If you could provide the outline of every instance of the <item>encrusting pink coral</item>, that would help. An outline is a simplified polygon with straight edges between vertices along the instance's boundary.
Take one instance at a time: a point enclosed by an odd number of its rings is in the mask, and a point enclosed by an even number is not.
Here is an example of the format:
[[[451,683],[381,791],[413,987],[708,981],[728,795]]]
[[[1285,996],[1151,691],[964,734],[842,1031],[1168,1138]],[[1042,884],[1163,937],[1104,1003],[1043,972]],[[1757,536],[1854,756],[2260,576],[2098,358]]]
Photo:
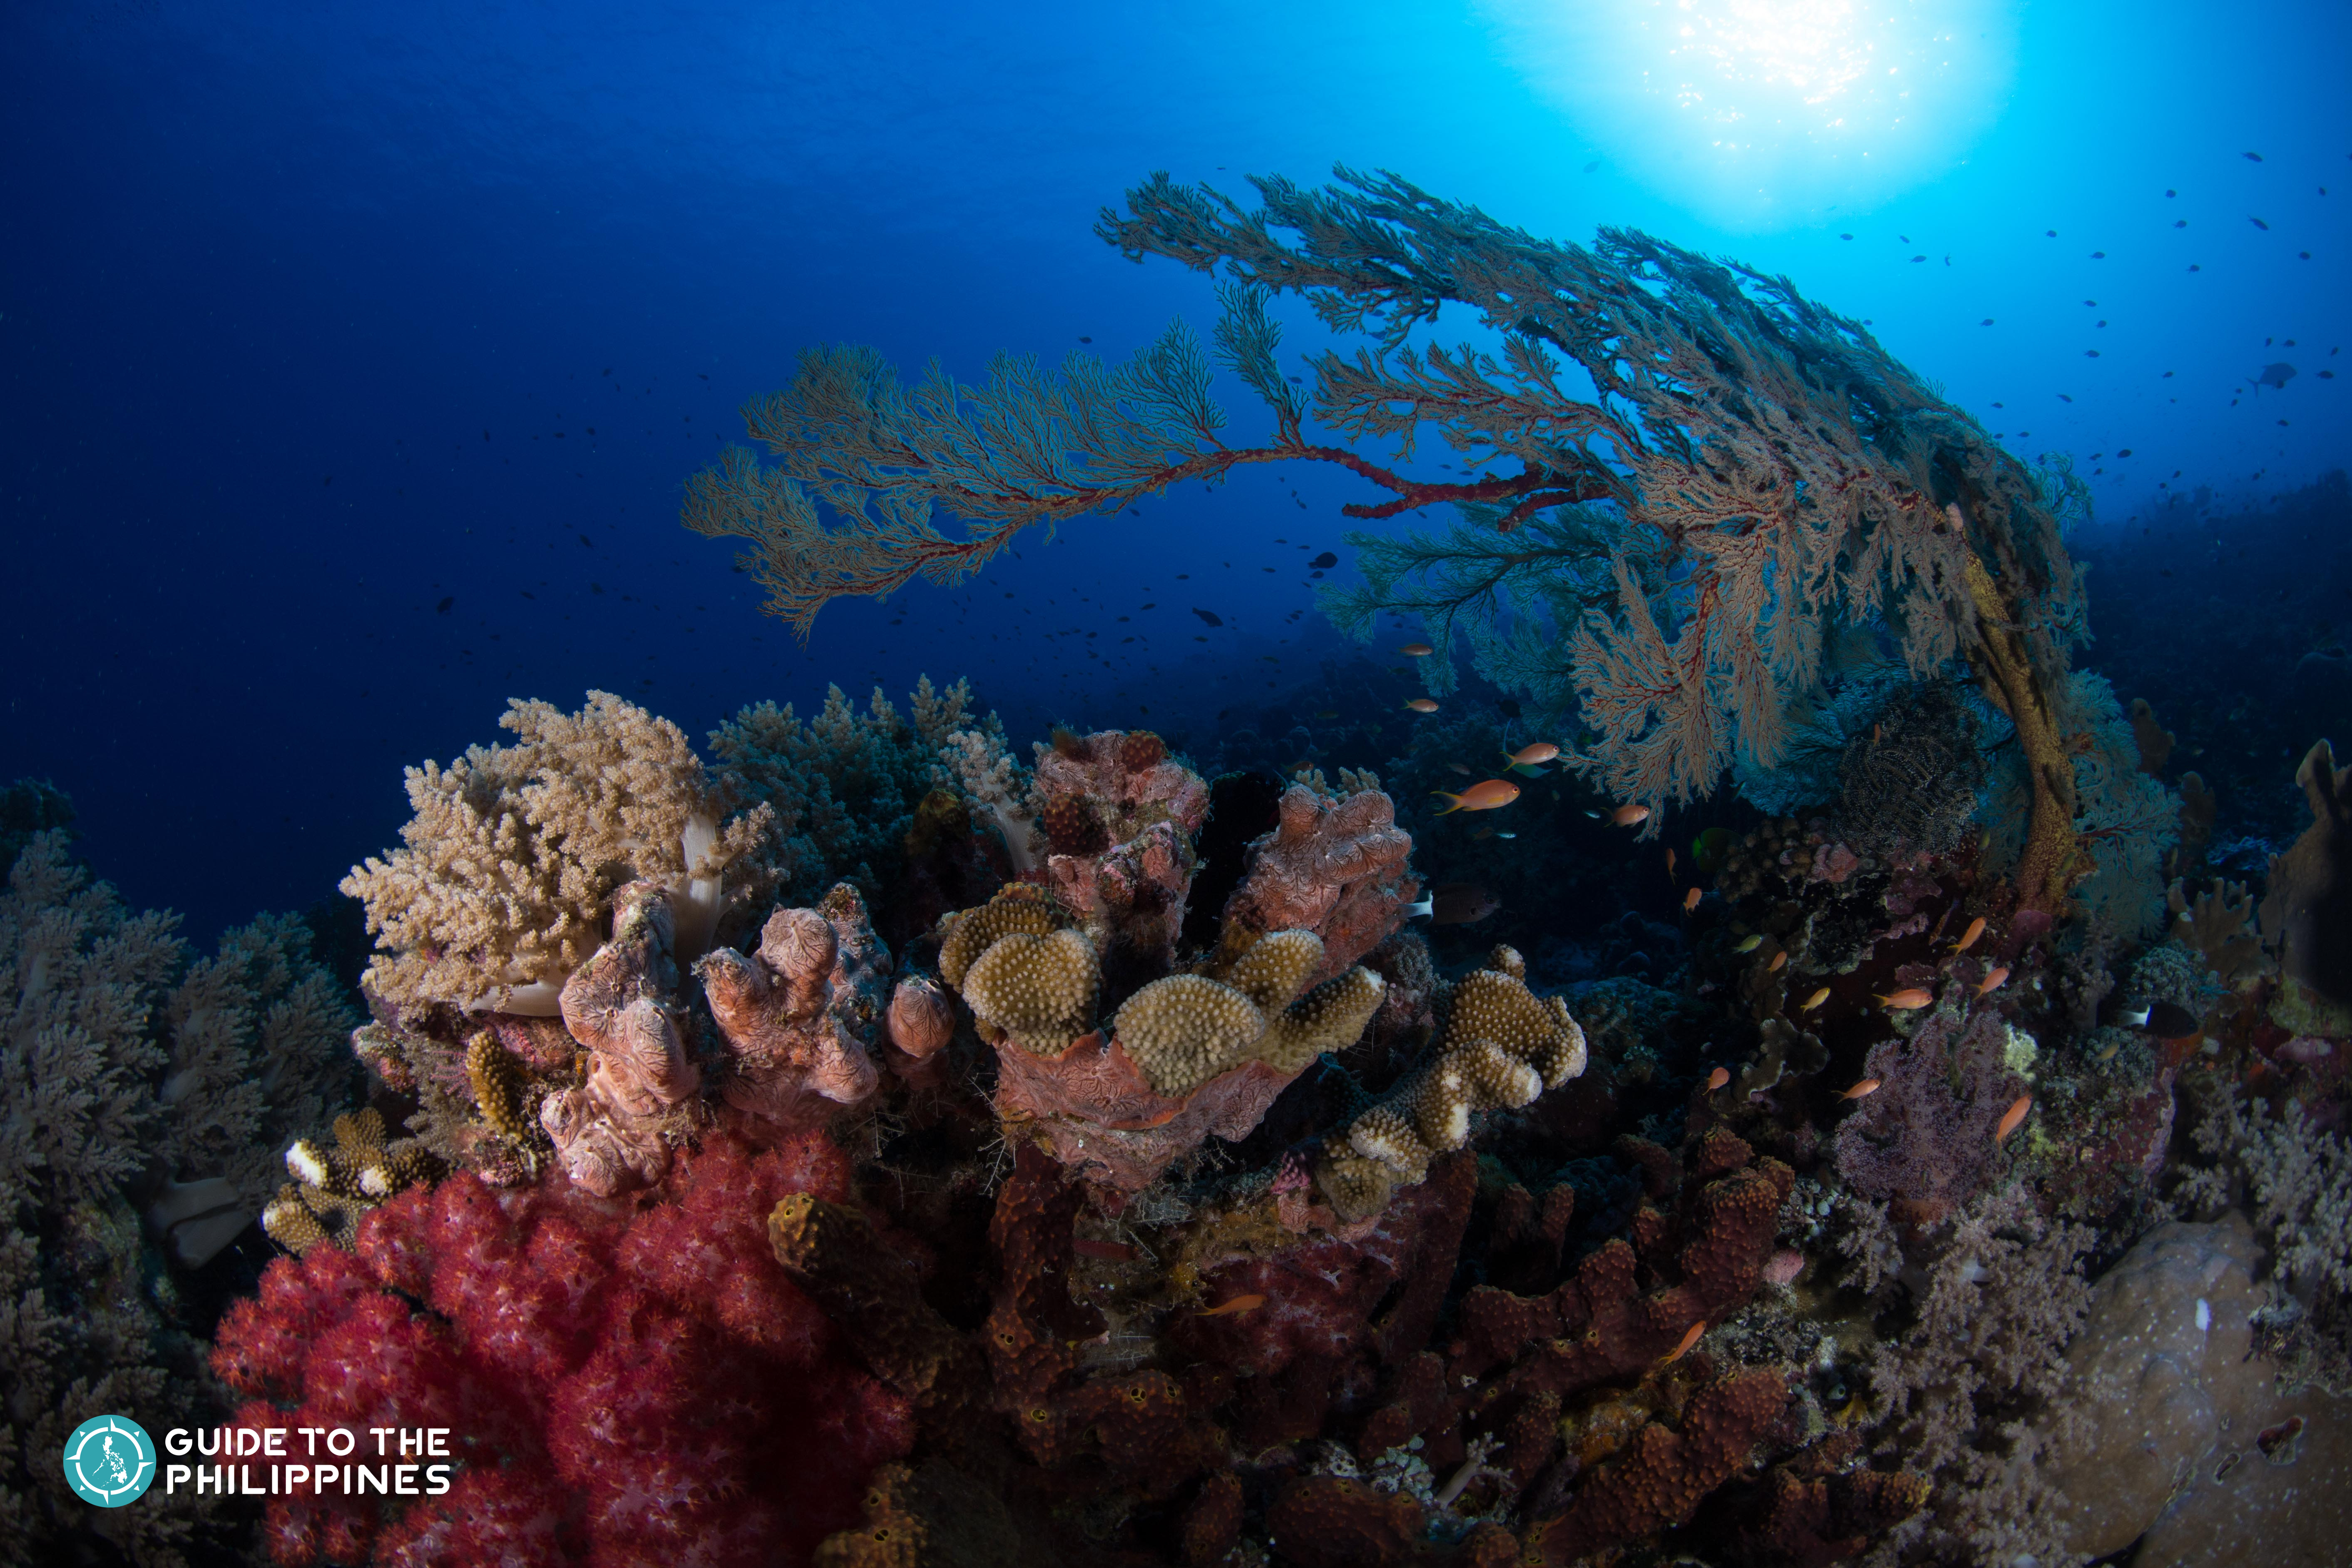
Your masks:
[[[1033,785],[1052,851],[1045,863],[1045,880],[1061,904],[1073,913],[1114,970],[1135,966],[1158,974],[1172,965],[1195,863],[1192,839],[1208,814],[1209,793],[1201,776],[1171,757],[1160,737],[1149,731],[1104,731],[1082,738],[1058,731],[1053,746],[1039,745]]]
[[[677,978],[671,951],[674,928],[666,888],[640,881],[614,894],[614,936],[567,980],[560,997],[565,1026],[593,1056],[585,1085],[559,1090],[542,1100],[539,1116],[574,1184],[604,1197],[633,1184],[658,1183],[668,1166],[665,1125],[696,1097],[701,1074],[686,1054],[670,996]]]
[[[768,1245],[766,1214],[790,1193],[847,1200],[850,1164],[820,1131],[757,1154],[722,1131],[678,1160],[659,1204],[622,1210],[555,1184],[502,1196],[467,1173],[398,1197],[362,1221],[355,1253],[326,1248],[271,1264],[257,1298],[238,1302],[222,1323],[214,1368],[248,1405],[237,1415],[244,1426],[447,1426],[461,1458],[453,1489],[438,1499],[283,1493],[269,1499],[266,1535],[273,1561],[402,1563],[672,1563],[724,1565],[805,1562],[822,1537],[854,1521],[865,1477],[913,1446],[911,1408],[853,1363],[823,1313],[787,1278]]]
[[[726,1104],[781,1131],[821,1124],[870,1099],[878,1084],[878,1072],[869,1047],[889,958],[865,920],[862,900],[845,885],[826,896],[827,910],[786,909],[770,915],[754,955],[719,948],[695,967],[718,1024],[733,1055],[735,1069],[721,1086]]]
[[[1370,789],[1336,800],[1296,784],[1280,797],[1277,827],[1250,844],[1246,876],[1223,911],[1227,922],[1255,931],[1311,930],[1325,944],[1322,963],[1307,979],[1310,984],[1343,973],[1402,924],[1404,906],[1420,889],[1408,867],[1412,837],[1395,826],[1393,804],[1385,794]]]

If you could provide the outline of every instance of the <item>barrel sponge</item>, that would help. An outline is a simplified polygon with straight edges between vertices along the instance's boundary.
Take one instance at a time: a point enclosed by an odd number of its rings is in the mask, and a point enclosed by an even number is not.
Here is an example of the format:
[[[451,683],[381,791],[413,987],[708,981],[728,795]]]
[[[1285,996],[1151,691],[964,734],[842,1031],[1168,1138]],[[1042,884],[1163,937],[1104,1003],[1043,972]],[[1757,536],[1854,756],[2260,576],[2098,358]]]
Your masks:
[[[1052,932],[1057,924],[1039,891],[1020,883],[1004,887],[989,903],[956,915],[943,941],[940,957],[940,973],[949,985],[961,991],[970,967],[1001,938],[1015,931],[1039,937]]]
[[[1245,1050],[1265,1032],[1265,1015],[1243,992],[1202,976],[1179,973],[1142,987],[1118,1011],[1116,1036],[1129,1059],[1145,1074],[1156,1092],[1171,1098],[1182,1096],[1241,1060]]]
[[[1057,1056],[1091,1028],[1101,970],[1094,949],[1082,933],[1066,930],[1040,934],[1016,930],[998,937],[964,972],[961,993],[979,1018],[1003,1030],[1033,1055]]]
[[[1240,955],[1224,976],[1225,983],[1244,994],[1260,1009],[1270,1014],[1287,1007],[1323,960],[1324,946],[1319,937],[1307,931],[1285,931],[1266,934],[1255,942]]]
[[[1271,1021],[1254,1055],[1286,1075],[1300,1072],[1321,1053],[1344,1050],[1357,1041],[1386,996],[1386,984],[1378,974],[1360,965],[1315,987]]]

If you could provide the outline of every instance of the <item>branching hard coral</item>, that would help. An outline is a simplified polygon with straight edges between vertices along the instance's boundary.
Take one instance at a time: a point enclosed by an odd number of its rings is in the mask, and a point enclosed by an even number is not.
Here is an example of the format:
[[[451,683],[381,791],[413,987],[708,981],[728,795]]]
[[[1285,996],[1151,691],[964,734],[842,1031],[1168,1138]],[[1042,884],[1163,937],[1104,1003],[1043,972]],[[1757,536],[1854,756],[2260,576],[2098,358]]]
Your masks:
[[[603,942],[615,889],[633,879],[661,879],[673,887],[688,958],[719,940],[777,885],[780,836],[773,810],[764,805],[735,814],[677,727],[609,693],[591,692],[586,709],[568,716],[545,702],[515,700],[499,722],[520,737],[513,746],[474,747],[446,770],[430,761],[407,772],[407,791],[415,814],[388,860],[371,858],[341,883],[342,892],[362,900],[380,950],[363,982],[373,994],[404,1007],[440,1003],[551,1016],[564,980]]]
[[[1738,751],[1772,763],[1788,700],[1814,683],[1826,631],[1884,617],[1919,673],[1967,653],[2041,765],[2060,756],[2047,706],[2079,600],[2051,489],[1852,322],[1803,300],[1788,280],[1713,263],[1631,230],[1603,230],[1593,250],[1544,242],[1397,179],[1346,172],[1321,192],[1256,177],[1262,211],[1156,174],[1097,229],[1124,252],[1224,271],[1215,356],[1268,403],[1276,428],[1263,446],[1226,446],[1202,345],[1181,321],[1120,369],[1076,353],[1053,374],[1027,358],[998,357],[987,386],[958,385],[935,363],[911,395],[870,349],[808,350],[793,386],[744,410],[776,468],[739,448],[688,482],[688,527],[751,542],[743,562],[770,592],[769,608],[804,631],[831,598],[968,576],[1026,527],[1122,508],[1185,479],[1213,482],[1248,462],[1334,461],[1386,493],[1348,513],[1379,519],[1443,501],[1502,536],[1552,510],[1523,548],[1356,539],[1381,594],[1336,600],[1337,618],[1363,633],[1408,576],[1435,579],[1405,598],[1434,626],[1512,616],[1514,646],[1499,668],[1559,711],[1575,702],[1602,738],[1580,761],[1616,795],[1656,803],[1705,792]],[[1371,334],[1377,349],[1315,360],[1314,414],[1350,445],[1309,443],[1306,403],[1277,371],[1268,296],[1301,292],[1329,328]],[[1410,458],[1425,423],[1481,478],[1426,482],[1373,462],[1356,445],[1391,438]],[[2071,801],[2038,798],[2028,897],[2049,901],[2071,838]],[[1501,356],[1410,341],[1447,302],[1467,306],[1503,338]],[[1573,362],[1596,395],[1575,397],[1557,354]],[[963,521],[961,540],[931,526],[935,509]]]
[[[298,1139],[285,1152],[285,1169],[295,1180],[284,1184],[260,1215],[269,1237],[298,1256],[322,1243],[350,1248],[364,1215],[397,1194],[438,1178],[446,1169],[441,1160],[415,1138],[391,1138],[379,1111],[370,1108],[334,1118],[332,1145],[313,1138]],[[477,1037],[478,1047],[489,1042],[485,1035]]]
[[[777,894],[789,900],[813,901],[836,880],[849,879],[873,897],[894,877],[904,856],[902,842],[925,795],[957,782],[949,759],[952,736],[982,722],[969,711],[970,683],[961,679],[942,690],[921,676],[905,715],[876,688],[863,713],[853,708],[838,686],[829,687],[822,710],[803,723],[791,706],[763,702],[741,710],[709,735],[716,781],[739,805],[764,804],[773,810],[783,879]]]
[[[1588,1060],[1584,1034],[1559,996],[1538,1001],[1525,984],[1526,963],[1514,949],[1498,945],[1489,956],[1488,965],[1446,989],[1440,1002],[1444,1030],[1428,1062],[1384,1100],[1358,1117],[1345,1133],[1345,1146],[1328,1149],[1318,1180],[1343,1219],[1378,1212],[1394,1185],[1418,1184],[1434,1155],[1464,1146],[1478,1111],[1522,1107],[1582,1072]]]

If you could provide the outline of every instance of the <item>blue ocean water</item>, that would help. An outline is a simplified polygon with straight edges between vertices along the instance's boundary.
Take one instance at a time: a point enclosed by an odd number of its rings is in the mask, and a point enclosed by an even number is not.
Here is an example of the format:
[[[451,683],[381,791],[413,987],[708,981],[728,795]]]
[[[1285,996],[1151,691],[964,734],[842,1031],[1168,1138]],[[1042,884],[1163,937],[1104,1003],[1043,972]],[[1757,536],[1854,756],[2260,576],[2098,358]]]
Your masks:
[[[1028,540],[965,588],[834,605],[805,645],[767,616],[727,551],[679,529],[680,488],[813,343],[869,342],[912,374],[929,357],[974,381],[992,353],[1129,353],[1181,314],[1205,329],[1214,310],[1203,280],[1167,263],[1131,266],[1089,233],[1096,212],[1157,168],[1246,197],[1251,172],[1318,183],[1334,164],[1388,169],[1538,236],[1580,242],[1610,223],[1748,261],[1856,318],[2021,455],[2070,454],[2097,506],[2078,553],[2153,569],[2135,528],[2176,496],[2200,496],[2161,547],[2204,574],[2242,521],[2346,463],[2352,133],[2341,85],[2352,12],[2321,4],[1915,6],[1860,7],[1751,6],[1717,28],[1685,94],[1659,74],[1693,6],[1596,8],[1569,35],[1545,12],[1459,5],[749,6],[25,4],[0,16],[0,518],[5,518],[7,673],[0,777],[45,776],[70,794],[100,867],[133,903],[183,910],[197,941],[262,909],[309,906],[405,819],[400,768],[492,740],[507,698],[621,691],[699,733],[742,704],[970,675],[1014,731],[1149,721],[1205,744],[1223,709],[1302,680],[1339,642],[1314,612],[1301,550],[1338,549],[1355,481],[1328,468],[1255,472]],[[2342,510],[2321,507],[2322,537],[2275,560],[2301,582],[2343,572]],[[2094,572],[2093,627],[2146,620]],[[2351,600],[2311,607],[2295,637],[2326,639]],[[1286,354],[1318,346],[1319,330],[1288,304]],[[1227,378],[1238,431],[1265,416]],[[1882,79],[1912,69],[1916,100]]]

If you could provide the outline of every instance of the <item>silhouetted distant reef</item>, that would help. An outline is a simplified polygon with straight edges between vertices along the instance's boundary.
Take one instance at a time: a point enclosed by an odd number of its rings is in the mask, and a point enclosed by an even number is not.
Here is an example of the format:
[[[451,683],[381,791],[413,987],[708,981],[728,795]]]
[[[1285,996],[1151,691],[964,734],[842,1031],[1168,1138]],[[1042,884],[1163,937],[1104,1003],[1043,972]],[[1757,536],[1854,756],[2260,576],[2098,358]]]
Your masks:
[[[2094,640],[2085,661],[2112,680],[2120,699],[2145,698],[2176,742],[2167,773],[2199,772],[2218,797],[2217,844],[2252,835],[2281,846],[2300,829],[2308,814],[2292,779],[2293,761],[2332,729],[2339,744],[2352,730],[2352,482],[2338,469],[2303,489],[2275,496],[2260,510],[2230,510],[2203,487],[2118,525],[2086,527],[2071,543],[2084,573]]]

